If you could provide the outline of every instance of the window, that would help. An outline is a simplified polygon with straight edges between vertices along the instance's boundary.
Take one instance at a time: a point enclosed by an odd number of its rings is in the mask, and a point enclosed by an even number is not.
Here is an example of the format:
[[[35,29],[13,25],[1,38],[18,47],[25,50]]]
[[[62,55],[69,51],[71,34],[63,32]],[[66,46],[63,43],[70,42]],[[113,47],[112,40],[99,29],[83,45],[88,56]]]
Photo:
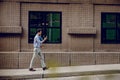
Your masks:
[[[61,43],[61,19],[62,13],[60,12],[52,12],[38,11],[29,11],[29,38],[28,42],[31,43],[33,43],[33,40],[36,33],[36,30],[41,28],[43,30],[42,33],[42,37],[43,37],[47,36],[48,38],[46,42],[47,43]]]
[[[104,44],[116,44],[120,43],[120,13],[101,13],[101,43]]]

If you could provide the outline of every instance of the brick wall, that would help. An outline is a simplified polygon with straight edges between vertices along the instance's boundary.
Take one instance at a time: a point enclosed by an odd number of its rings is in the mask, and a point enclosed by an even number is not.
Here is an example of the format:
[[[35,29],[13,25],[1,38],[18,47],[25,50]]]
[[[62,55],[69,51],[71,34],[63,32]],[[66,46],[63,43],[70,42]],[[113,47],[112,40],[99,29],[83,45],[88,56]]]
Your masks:
[[[41,11],[61,11],[62,13],[62,44],[49,44],[45,45],[45,49],[42,50],[48,49],[46,50],[49,51],[53,50],[64,51],[93,51],[97,51],[97,48],[100,51],[102,47],[98,48],[100,46],[96,46],[100,44],[100,31],[101,26],[99,25],[101,21],[100,18],[100,12],[99,13],[99,14],[96,18],[97,11],[99,11],[102,9],[104,9],[104,11],[109,11],[107,10],[113,9],[109,6],[103,5],[108,8],[101,7],[103,8],[100,9],[96,7],[100,5],[94,5],[89,3],[83,4],[73,4],[75,3],[69,4],[37,4],[38,3],[34,4],[24,3],[20,6],[22,6],[22,24],[24,32],[24,36],[22,37],[21,48],[23,51],[27,49],[32,49],[32,44],[28,44],[27,38],[28,36],[28,16],[27,18],[28,14],[27,12],[30,10]],[[67,34],[68,29],[72,27],[72,28],[79,28],[84,27],[82,28],[89,27],[95,27],[97,28],[97,32],[96,37],[91,36],[87,35],[72,35],[72,36]],[[116,49],[119,50],[117,47],[119,47],[119,45],[114,45],[114,46],[110,48],[109,49],[109,45],[108,44],[108,48],[103,47],[105,48],[102,49],[108,49],[112,50],[111,49],[115,51]],[[118,12],[119,6],[115,5],[117,6],[112,7],[117,9],[112,12],[116,11],[117,12]],[[97,21],[99,21],[99,24],[97,24]],[[76,0],[76,2],[80,2],[78,1]],[[87,1],[89,0],[85,0]],[[95,41],[94,39],[95,37]],[[98,42],[99,44],[97,44]],[[96,2],[97,4],[97,1]]]
[[[49,3],[89,3],[102,4],[120,4],[120,1],[118,0],[2,0],[0,1],[9,2],[42,2],[46,3],[44,2]]]
[[[1,48],[0,46],[0,51],[19,51],[20,49],[20,36],[16,35],[15,36],[13,32],[14,32],[16,31],[8,30],[10,28],[17,31],[17,28],[12,28],[15,27],[20,27],[20,7],[19,3],[13,2],[0,2],[0,30],[1,28],[0,33],[0,44]],[[5,32],[9,34],[3,34],[1,33],[6,33]]]
[[[95,39],[95,46],[94,44],[95,51],[110,51],[108,52],[112,51],[116,51],[114,52],[119,51],[120,51],[120,44],[111,44],[105,45],[107,44],[101,44],[101,12],[116,12],[116,13],[120,12],[120,7],[119,9],[120,6],[116,5],[111,5],[113,6],[109,5],[108,6],[104,5],[94,5],[95,9],[95,11],[94,18],[95,16],[94,20],[94,24],[97,30],[97,35]]]
[[[33,47],[33,44],[29,44],[28,41],[28,11],[61,11],[62,13],[62,44],[45,44],[45,46],[43,49],[43,51],[120,51],[120,46],[119,44],[111,45],[101,45],[100,41],[101,39],[101,32],[100,34],[101,28],[101,17],[100,13],[103,12],[120,12],[120,9],[118,4],[120,4],[120,1],[118,0],[3,0],[1,1],[0,2],[0,27],[10,27],[12,28],[14,26],[18,27],[22,27],[22,31],[21,34],[23,35],[13,35],[3,36],[5,35],[0,36],[0,45],[3,47],[0,47],[0,51],[31,51]],[[97,32],[94,37],[88,34],[82,35],[81,34],[77,35],[69,35],[68,32],[69,28],[91,28],[95,27]],[[61,4],[56,4],[56,3],[60,3]],[[53,3],[55,4],[50,4]],[[11,46],[12,44],[12,48]]]
[[[43,52],[45,59],[46,64],[50,67],[71,66],[89,65],[93,65],[106,64],[119,64],[120,62],[120,53],[118,52]],[[25,68],[29,68],[31,58],[32,58],[33,53],[31,52],[0,52],[0,69],[10,69]],[[40,68],[41,67],[40,62],[40,60],[38,56],[37,56],[34,61],[34,63],[33,67],[38,68]]]
[[[18,53],[13,53],[11,52],[7,53],[3,52],[5,53],[0,53],[0,68],[3,69],[3,68],[6,69],[14,69],[12,68],[17,69],[18,69],[19,63],[19,58]]]

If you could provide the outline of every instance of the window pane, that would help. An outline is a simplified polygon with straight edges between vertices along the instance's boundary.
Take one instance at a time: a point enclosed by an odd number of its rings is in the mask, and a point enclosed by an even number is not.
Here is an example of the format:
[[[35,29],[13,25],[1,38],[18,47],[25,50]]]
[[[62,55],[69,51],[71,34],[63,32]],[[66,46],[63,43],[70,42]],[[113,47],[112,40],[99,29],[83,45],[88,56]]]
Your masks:
[[[32,43],[34,39],[34,37],[36,33],[37,29],[35,28],[30,28],[29,31],[29,43]]]
[[[61,12],[53,12],[39,11],[30,11],[29,14],[29,43],[32,43],[33,41],[33,39],[35,35],[36,30],[41,28],[42,30],[42,37],[45,37],[47,34],[48,38],[49,39],[45,42],[47,43],[61,43]]]
[[[112,14],[104,14],[103,17],[103,28],[111,28],[114,27],[112,28],[116,27],[116,15]]]
[[[47,21],[49,25],[49,27],[60,27],[60,13],[49,13],[51,14],[47,14]]]
[[[48,38],[47,42],[57,42],[55,43],[60,42],[61,42],[60,39],[61,41],[60,36],[61,36],[60,33],[60,29],[50,28],[48,29],[47,30],[47,34]]]
[[[111,43],[109,44],[113,43],[111,44],[116,44],[120,43],[120,36],[119,38],[120,34],[120,13],[102,13],[101,16],[101,21],[102,19],[101,25],[102,23],[101,28],[101,42],[104,43]]]
[[[30,28],[30,35],[33,35],[33,37],[36,33],[36,28]]]
[[[106,30],[106,40],[116,40],[116,30]]]

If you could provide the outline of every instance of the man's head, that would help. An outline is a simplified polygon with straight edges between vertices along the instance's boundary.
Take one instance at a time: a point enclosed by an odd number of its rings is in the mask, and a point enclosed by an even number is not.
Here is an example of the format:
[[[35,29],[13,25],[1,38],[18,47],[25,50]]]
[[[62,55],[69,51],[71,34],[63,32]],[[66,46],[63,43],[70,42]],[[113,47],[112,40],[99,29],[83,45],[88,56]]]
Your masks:
[[[40,36],[42,33],[42,29],[38,29],[37,32],[38,35]]]

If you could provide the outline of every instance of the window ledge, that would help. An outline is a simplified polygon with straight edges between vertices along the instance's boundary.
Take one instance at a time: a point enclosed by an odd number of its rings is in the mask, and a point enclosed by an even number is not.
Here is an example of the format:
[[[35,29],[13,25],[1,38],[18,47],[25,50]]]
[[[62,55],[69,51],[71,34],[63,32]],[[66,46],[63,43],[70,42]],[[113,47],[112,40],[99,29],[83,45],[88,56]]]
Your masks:
[[[0,33],[3,34],[22,34],[22,27],[20,26],[0,26]]]
[[[68,34],[72,35],[73,34],[88,34],[95,35],[96,33],[96,28],[94,27],[82,27],[80,28],[69,28],[68,30]]]

